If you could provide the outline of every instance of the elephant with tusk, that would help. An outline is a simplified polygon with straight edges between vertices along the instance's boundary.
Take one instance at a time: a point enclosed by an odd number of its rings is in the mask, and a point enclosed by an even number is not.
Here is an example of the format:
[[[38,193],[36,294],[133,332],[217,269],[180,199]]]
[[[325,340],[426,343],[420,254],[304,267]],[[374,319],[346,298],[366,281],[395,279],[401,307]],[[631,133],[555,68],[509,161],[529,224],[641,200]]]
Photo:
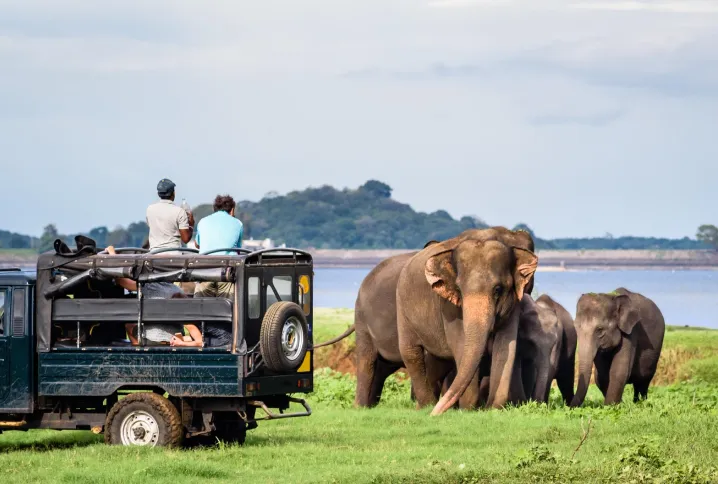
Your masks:
[[[398,340],[401,357],[412,380],[418,407],[435,404],[432,415],[439,415],[453,406],[470,386],[477,388],[479,364],[487,349],[489,338],[493,338],[488,402],[494,407],[502,407],[509,399],[509,390],[514,379],[518,326],[521,309],[519,304],[536,271],[538,259],[533,251],[511,245],[488,232],[474,239],[453,238],[427,247],[411,258],[401,271],[396,292]],[[425,352],[435,358],[455,361],[456,376],[445,394],[437,402],[425,363]]]

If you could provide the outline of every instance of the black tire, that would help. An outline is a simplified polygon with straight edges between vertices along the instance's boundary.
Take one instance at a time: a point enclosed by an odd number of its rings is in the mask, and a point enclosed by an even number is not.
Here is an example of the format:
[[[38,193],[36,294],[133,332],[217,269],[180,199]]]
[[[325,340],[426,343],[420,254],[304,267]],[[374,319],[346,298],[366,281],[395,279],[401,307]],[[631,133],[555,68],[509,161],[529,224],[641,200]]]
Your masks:
[[[169,400],[158,394],[148,392],[132,393],[114,404],[107,416],[105,426],[105,443],[112,445],[139,445],[169,447],[177,447],[182,444],[183,436],[183,427],[181,418],[177,409]],[[128,439],[128,428],[132,429],[133,437]],[[132,424],[133,415],[136,423]],[[126,435],[123,440],[123,431]],[[153,432],[147,429],[156,430]]]
[[[215,429],[214,434],[217,439],[226,443],[235,443],[241,445],[245,443],[247,429],[246,424],[239,416],[236,412],[214,412],[213,415]]]
[[[301,307],[293,302],[281,301],[273,304],[269,307],[263,319],[260,332],[260,349],[265,365],[271,370],[279,372],[285,372],[297,369],[303,361],[308,347],[308,327],[305,315]],[[294,328],[293,337],[302,339],[296,341],[292,340],[290,335],[287,343],[297,343],[289,354],[285,351],[283,343],[283,332],[288,324]]]

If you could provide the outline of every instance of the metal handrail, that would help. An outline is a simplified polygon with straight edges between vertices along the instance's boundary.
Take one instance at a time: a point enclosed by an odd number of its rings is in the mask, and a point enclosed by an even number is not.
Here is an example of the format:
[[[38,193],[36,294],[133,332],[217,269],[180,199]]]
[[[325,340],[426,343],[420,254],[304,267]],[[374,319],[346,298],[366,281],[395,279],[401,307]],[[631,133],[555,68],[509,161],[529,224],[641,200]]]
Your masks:
[[[141,254],[150,252],[148,251],[150,250],[146,249],[137,247],[124,247],[120,248],[115,248],[115,252],[118,254],[126,253],[130,253],[131,252],[136,254],[139,253]],[[107,249],[103,249],[103,251],[105,250]]]
[[[203,253],[199,254],[202,255],[210,255],[219,252],[233,251],[238,253],[245,254],[249,254],[253,253],[250,250],[242,248],[238,248],[234,247],[236,248],[224,248],[216,249]]]
[[[261,249],[250,253],[247,257],[251,256],[260,255],[273,252],[287,252],[304,255],[311,257],[310,253],[299,249],[289,248],[270,248],[268,249]]]
[[[154,250],[149,251],[147,255],[152,255],[169,252],[186,252],[198,254],[200,250],[187,247],[181,248],[183,247],[178,247],[180,248],[165,248]]]

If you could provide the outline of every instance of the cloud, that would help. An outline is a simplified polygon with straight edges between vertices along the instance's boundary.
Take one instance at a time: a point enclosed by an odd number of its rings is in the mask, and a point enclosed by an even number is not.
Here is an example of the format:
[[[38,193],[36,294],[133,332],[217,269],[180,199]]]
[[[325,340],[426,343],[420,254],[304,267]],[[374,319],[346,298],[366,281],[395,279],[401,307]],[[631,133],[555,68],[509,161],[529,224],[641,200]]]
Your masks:
[[[436,0],[428,3],[428,6],[434,8],[458,8],[470,6],[504,6],[512,4],[513,0]]]
[[[556,126],[573,125],[593,127],[603,127],[614,123],[624,117],[627,112],[624,110],[619,109],[582,115],[570,114],[549,114],[533,116],[529,118],[529,124],[536,126]]]
[[[0,153],[12,181],[0,195],[0,203],[20,198],[31,188],[35,194],[24,212],[10,213],[0,227],[36,233],[50,220],[67,232],[102,224],[125,223],[140,219],[158,178],[172,176],[192,203],[209,199],[221,190],[241,199],[257,199],[270,190],[285,191],[324,183],[353,187],[371,178],[383,179],[395,188],[396,197],[425,212],[445,209],[456,216],[475,212],[495,224],[527,220],[545,236],[601,233],[643,233],[691,234],[699,223],[714,216],[718,150],[712,128],[718,101],[718,21],[707,2],[642,2],[558,0],[515,1],[427,0],[300,1],[144,0],[25,0],[0,2]],[[546,167],[516,188],[535,204],[516,199],[497,205],[505,187],[500,183],[475,184],[489,173],[502,178],[536,166]],[[80,213],[70,190],[58,196],[57,186],[81,186],[91,200],[123,200],[123,204],[86,204]],[[594,172],[589,184],[581,179],[581,167],[598,163],[627,171],[619,181]],[[627,205],[651,215],[622,221],[611,213]],[[539,187],[556,178],[567,188],[550,194]],[[453,186],[439,197],[427,197],[437,183],[449,183]],[[650,183],[634,188],[629,180],[645,176],[650,165]],[[591,205],[606,208],[591,219],[582,216]],[[58,166],[92,166],[93,170],[58,170]],[[91,179],[110,178],[115,183],[98,187]],[[45,171],[54,177],[35,177]]]
[[[718,13],[718,4],[713,1],[694,1],[687,0],[683,1],[650,1],[594,2],[576,3],[569,5],[573,8],[578,9],[616,11],[643,11],[673,13]]]

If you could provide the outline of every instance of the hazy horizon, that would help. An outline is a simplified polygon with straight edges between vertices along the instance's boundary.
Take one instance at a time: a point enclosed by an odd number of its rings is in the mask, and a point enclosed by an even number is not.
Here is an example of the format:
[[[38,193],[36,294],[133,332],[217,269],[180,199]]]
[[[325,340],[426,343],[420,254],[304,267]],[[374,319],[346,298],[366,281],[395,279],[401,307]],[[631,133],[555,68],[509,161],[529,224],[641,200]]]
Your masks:
[[[699,225],[715,221],[718,145],[712,130],[718,106],[718,2],[696,0],[628,1],[540,0],[528,3],[505,0],[369,0],[351,3],[326,0],[239,2],[166,0],[95,3],[88,0],[0,1],[0,158],[5,182],[0,197],[5,210],[0,229],[38,236],[49,222],[65,234],[141,221],[160,177],[176,181],[178,202],[185,196],[191,205],[210,202],[217,193],[230,193],[238,200],[258,201],[269,191],[285,192],[324,185],[354,188],[373,178],[393,187],[393,198],[425,213],[444,209],[456,218],[472,214],[492,225],[528,224],[541,238],[618,236],[694,237]]]

